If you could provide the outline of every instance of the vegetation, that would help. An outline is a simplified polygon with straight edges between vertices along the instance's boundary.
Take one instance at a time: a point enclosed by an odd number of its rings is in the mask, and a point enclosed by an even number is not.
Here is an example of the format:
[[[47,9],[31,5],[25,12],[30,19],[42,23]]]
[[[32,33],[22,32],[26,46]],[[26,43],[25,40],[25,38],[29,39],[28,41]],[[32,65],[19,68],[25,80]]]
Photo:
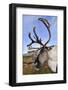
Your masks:
[[[32,62],[32,57],[30,56],[24,56],[23,59],[23,72],[21,72],[25,75],[36,74],[46,74],[53,73],[50,69],[46,63],[45,66],[40,68],[40,70],[36,71],[38,70],[34,70],[36,69],[32,66],[32,63],[28,64],[25,64],[31,62]],[[25,61],[26,63],[24,63]]]

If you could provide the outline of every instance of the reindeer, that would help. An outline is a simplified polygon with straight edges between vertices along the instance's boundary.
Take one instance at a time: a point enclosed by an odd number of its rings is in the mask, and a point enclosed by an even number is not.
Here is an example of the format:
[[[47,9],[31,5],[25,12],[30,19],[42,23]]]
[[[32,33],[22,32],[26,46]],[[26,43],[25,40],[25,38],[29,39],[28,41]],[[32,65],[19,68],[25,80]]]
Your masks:
[[[34,38],[32,38],[30,31],[28,35],[29,37],[29,38],[31,41],[31,43],[27,45],[28,47],[35,43],[37,43],[41,45],[41,47],[40,48],[36,48],[38,49],[34,52],[32,57],[33,61],[33,66],[34,66],[36,70],[40,70],[41,67],[45,65],[45,63],[47,63],[49,67],[53,72],[57,72],[57,46],[51,45],[53,46],[47,46],[47,45],[49,42],[51,38],[50,25],[50,24],[47,19],[42,18],[38,18],[38,20],[42,22],[44,24],[48,31],[49,35],[49,37],[47,41],[43,44],[41,38],[39,38],[36,32],[36,27],[33,27]]]

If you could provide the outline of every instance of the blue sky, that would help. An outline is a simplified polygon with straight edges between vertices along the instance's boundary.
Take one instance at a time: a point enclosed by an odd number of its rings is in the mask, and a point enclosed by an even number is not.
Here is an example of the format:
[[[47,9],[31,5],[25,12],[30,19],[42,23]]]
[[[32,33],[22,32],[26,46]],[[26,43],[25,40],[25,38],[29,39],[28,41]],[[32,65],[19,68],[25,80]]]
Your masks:
[[[50,45],[56,45],[57,43],[57,16],[46,16],[32,15],[23,15],[22,18],[23,18],[22,22],[23,26],[22,31],[23,29],[23,34],[22,32],[23,36],[22,34],[23,38],[22,45],[24,45],[22,52],[25,53],[27,53],[28,50],[27,45],[31,42],[28,36],[28,34],[30,31],[33,37],[33,28],[35,25],[36,29],[37,35],[41,38],[43,43],[45,43],[48,39],[49,36],[48,33],[47,29],[42,22],[37,19],[39,18],[43,18],[48,20],[51,26],[50,27],[51,35],[51,39],[49,43],[47,44]],[[33,47],[36,47],[37,45],[38,44],[34,44]]]

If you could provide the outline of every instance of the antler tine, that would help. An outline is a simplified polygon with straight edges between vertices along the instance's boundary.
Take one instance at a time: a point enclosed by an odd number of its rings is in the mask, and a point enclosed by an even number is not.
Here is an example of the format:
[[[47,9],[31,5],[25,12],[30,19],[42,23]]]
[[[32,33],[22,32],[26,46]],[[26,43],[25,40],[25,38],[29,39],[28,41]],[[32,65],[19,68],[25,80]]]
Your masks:
[[[50,42],[51,36],[50,29],[48,29],[49,34],[49,38],[47,42],[46,41],[45,45],[48,44],[49,40]]]
[[[32,45],[35,41],[32,39],[31,34],[30,32],[28,35],[31,41],[31,43],[27,45],[27,47]]]
[[[30,35],[28,35],[32,42],[34,41],[31,36],[31,33],[28,34]]]
[[[49,34],[49,38],[45,44],[44,44],[46,47],[46,43],[47,45],[51,38],[50,26],[50,24],[47,19],[39,18],[38,21],[39,19],[42,23],[43,21],[43,23],[47,28]]]
[[[33,31],[36,39],[36,43],[38,43],[42,45],[43,47],[43,44],[41,38],[39,40],[38,34],[37,36],[35,29],[37,28],[35,27],[34,26]]]
[[[47,19],[39,18],[37,19],[43,22],[43,24],[48,28],[46,29],[50,28],[50,24]]]
[[[41,40],[42,39],[39,39],[38,35],[36,33],[35,28],[37,27],[33,27],[34,37],[35,40],[32,39],[31,34],[30,32],[28,35],[31,41],[31,43],[27,45],[27,47],[32,45],[33,43],[37,43],[43,46],[43,44]]]
[[[38,40],[38,37],[35,30],[36,28],[37,27],[33,27],[33,31],[36,39]]]

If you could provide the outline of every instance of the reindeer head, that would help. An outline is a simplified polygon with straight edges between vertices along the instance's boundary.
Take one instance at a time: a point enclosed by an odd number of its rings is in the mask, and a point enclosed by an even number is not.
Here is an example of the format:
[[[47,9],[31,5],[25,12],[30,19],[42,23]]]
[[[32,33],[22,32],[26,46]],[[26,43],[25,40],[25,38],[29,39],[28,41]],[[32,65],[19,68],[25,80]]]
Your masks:
[[[50,24],[47,19],[42,18],[38,18],[38,20],[42,22],[44,24],[48,31],[49,35],[49,37],[47,41],[43,44],[41,38],[39,38],[36,32],[36,27],[33,27],[33,31],[34,35],[33,37],[35,38],[32,38],[31,33],[28,34],[29,38],[31,41],[32,42],[28,45],[26,46],[31,46],[32,44],[37,43],[41,45],[41,47],[39,48],[37,48],[37,52],[39,49],[39,54],[37,56],[34,61],[34,66],[35,64],[36,68],[40,68],[43,64],[45,60],[46,61],[48,58],[48,53],[47,52],[55,45],[49,46],[46,45],[49,43],[49,42],[51,38],[50,25]],[[44,56],[46,57],[43,57]],[[40,60],[40,58],[41,58],[41,59]],[[43,62],[43,63],[42,64],[42,62]]]

